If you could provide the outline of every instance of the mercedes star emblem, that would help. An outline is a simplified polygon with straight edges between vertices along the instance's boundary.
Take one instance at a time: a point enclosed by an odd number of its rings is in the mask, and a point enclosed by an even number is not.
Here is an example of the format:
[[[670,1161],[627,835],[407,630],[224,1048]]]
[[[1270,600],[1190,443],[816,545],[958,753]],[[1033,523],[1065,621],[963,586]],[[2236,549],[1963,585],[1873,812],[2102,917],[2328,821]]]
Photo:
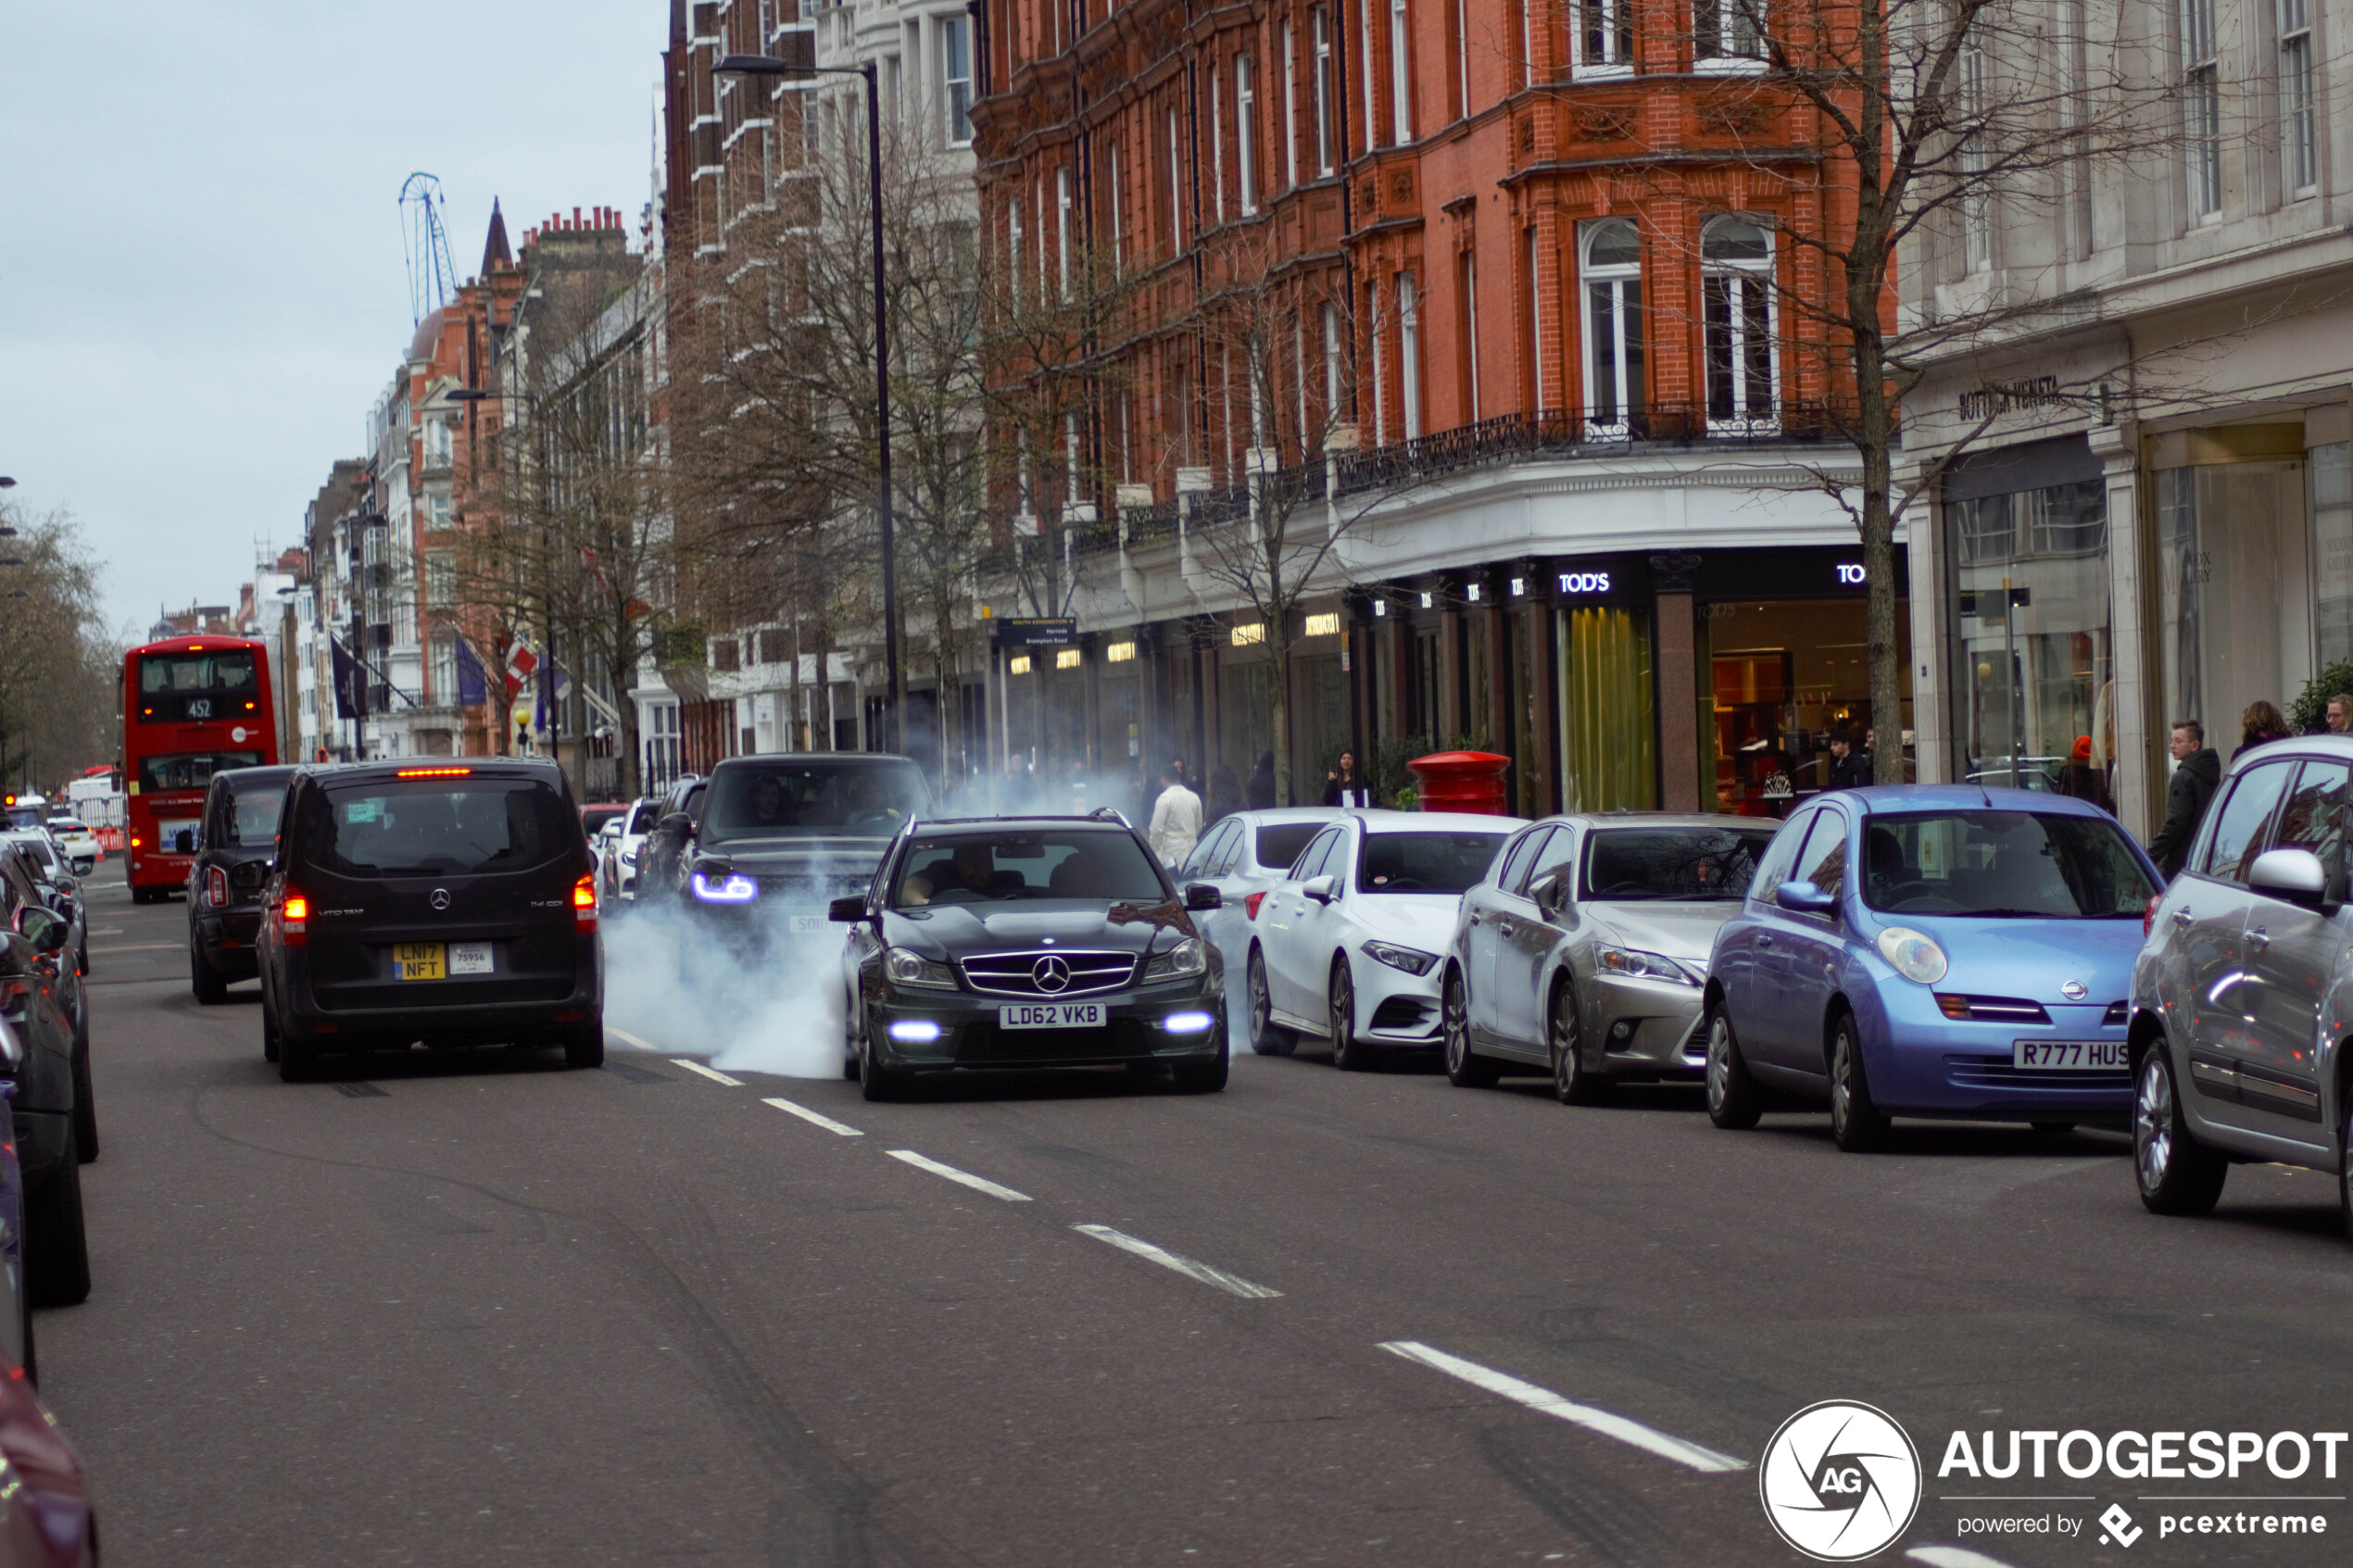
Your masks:
[[[2088,994],[2087,988],[2081,981],[2071,980],[2061,985],[2062,996],[2072,1001],[2082,1001]]]
[[[429,902],[432,908],[437,911],[445,911],[448,909],[451,900],[448,889],[437,887],[429,894]]]
[[[1058,993],[1065,989],[1070,981],[1070,971],[1066,960],[1057,955],[1048,955],[1038,960],[1033,965],[1032,973],[1033,982],[1041,993]]]

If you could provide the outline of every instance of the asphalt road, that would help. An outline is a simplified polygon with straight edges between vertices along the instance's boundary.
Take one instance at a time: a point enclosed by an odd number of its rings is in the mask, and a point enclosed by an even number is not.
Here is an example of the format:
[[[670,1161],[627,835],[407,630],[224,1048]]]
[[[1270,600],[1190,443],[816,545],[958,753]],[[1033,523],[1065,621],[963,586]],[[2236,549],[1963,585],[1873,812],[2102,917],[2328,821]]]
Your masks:
[[[1753,1134],[1715,1132],[1692,1090],[1631,1091],[1605,1108],[1563,1109],[1533,1080],[1458,1091],[1424,1065],[1342,1075],[1322,1055],[1239,1060],[1227,1092],[1200,1098],[1084,1073],[958,1081],[911,1104],[867,1106],[849,1083],[698,1073],[691,1037],[615,1048],[605,1072],[565,1072],[555,1055],[376,1058],[326,1082],[286,1086],[262,1060],[253,985],[200,1009],[186,986],[183,907],[134,908],[112,875],[93,886],[94,1057],[106,1158],[85,1173],[96,1288],[89,1303],[39,1319],[44,1392],[92,1467],[110,1563],[357,1563],[1186,1564],[1794,1563],[1760,1508],[1756,1464],[1781,1422],[1818,1399],[1869,1400],[1904,1424],[1929,1467],[1919,1513],[1886,1562],[2015,1563],[2341,1561],[2348,1483],[1969,1482],[1934,1474],[1955,1429],[2342,1429],[2353,1386],[2353,1267],[2326,1176],[2242,1167],[2214,1219],[2166,1222],[2140,1210],[2120,1137],[1901,1124],[1892,1153],[1841,1156],[1821,1116],[1771,1116]],[[2150,1494],[2310,1494],[2329,1538],[2160,1539]],[[2072,1517],[2082,1534],[1966,1537],[1965,1517]],[[2095,1516],[2112,1501],[2134,1514],[2137,1546],[2102,1546]],[[1985,1493],[2067,1495],[2077,1501],[1954,1502]]]

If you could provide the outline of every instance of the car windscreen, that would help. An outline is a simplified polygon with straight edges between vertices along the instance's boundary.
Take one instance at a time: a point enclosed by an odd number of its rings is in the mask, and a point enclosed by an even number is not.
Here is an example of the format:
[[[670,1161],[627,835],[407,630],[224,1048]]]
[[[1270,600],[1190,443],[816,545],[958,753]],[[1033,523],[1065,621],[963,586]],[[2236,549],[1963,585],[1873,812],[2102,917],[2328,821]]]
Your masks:
[[[2140,918],[2156,887],[2117,824],[2109,819],[2056,813],[1980,809],[1871,816],[1866,836],[1864,895],[1869,907],[1882,912],[2008,918]]]
[[[27,855],[45,867],[56,865],[56,859],[50,844],[44,837],[30,834],[9,840],[23,849]]]
[[[1479,881],[1507,835],[1504,832],[1451,831],[1373,833],[1365,837],[1359,854],[1358,890],[1369,894],[1461,894]]]
[[[592,837],[609,822],[624,814],[628,808],[616,806],[586,809],[582,812],[584,831]]]
[[[242,847],[255,847],[272,843],[276,836],[285,792],[283,780],[255,784],[231,793],[227,808],[227,832],[230,844]]]
[[[1582,897],[1604,900],[1725,900],[1743,897],[1775,830],[1768,826],[1751,830],[1710,827],[1604,829],[1589,835]]]
[[[706,845],[747,838],[827,836],[887,837],[928,802],[921,774],[911,764],[827,761],[774,763],[721,769],[710,782],[699,819],[699,836]]]
[[[143,721],[170,722],[230,719],[257,710],[258,693],[255,656],[248,648],[139,655],[139,716]]]
[[[140,786],[146,793],[206,788],[215,772],[260,765],[261,758],[258,751],[222,751],[152,756],[140,759]]]
[[[534,780],[489,777],[380,779],[325,784],[310,793],[299,825],[298,854],[303,862],[353,876],[512,872],[538,867],[575,847],[579,837],[578,825],[557,789]]]
[[[1115,830],[1072,828],[917,834],[906,851],[893,892],[894,907],[1057,900],[1159,904],[1172,897],[1159,869],[1132,834]]]
[[[628,824],[623,831],[627,834],[641,834],[649,832],[661,816],[661,803],[658,800],[645,800],[639,802],[633,808]]]
[[[1263,824],[1256,831],[1255,859],[1258,866],[1286,870],[1296,862],[1301,853],[1325,822],[1312,822]]]

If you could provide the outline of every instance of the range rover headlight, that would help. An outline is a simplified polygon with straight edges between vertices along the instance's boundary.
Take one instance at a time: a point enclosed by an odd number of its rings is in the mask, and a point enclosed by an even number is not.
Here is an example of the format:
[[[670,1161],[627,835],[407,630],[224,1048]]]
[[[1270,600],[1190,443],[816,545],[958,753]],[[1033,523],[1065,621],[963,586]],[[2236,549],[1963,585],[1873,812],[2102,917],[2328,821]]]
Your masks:
[[[1923,985],[1931,985],[1943,979],[1949,970],[1947,955],[1931,937],[1915,929],[1891,925],[1879,934],[1876,944],[1881,956],[1904,977]]]
[[[927,959],[905,947],[893,947],[887,949],[883,957],[883,968],[887,978],[895,985],[914,987],[954,988],[957,983],[953,972],[947,964]]]
[[[698,871],[691,877],[692,891],[701,902],[718,904],[740,904],[751,902],[758,895],[758,885],[752,879],[736,872],[709,875]]]
[[[1188,937],[1181,940],[1167,952],[1152,958],[1146,966],[1144,979],[1152,980],[1196,976],[1205,972],[1207,966],[1206,946],[1197,938]]]

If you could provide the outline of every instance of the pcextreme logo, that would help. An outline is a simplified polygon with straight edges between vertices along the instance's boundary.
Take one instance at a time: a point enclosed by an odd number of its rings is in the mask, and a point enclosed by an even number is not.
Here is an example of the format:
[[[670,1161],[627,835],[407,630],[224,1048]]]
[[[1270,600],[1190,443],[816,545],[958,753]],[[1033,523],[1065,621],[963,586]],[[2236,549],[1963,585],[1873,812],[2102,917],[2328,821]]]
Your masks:
[[[1818,1561],[1842,1562],[1868,1558],[1897,1540],[1910,1525],[1921,1499],[1922,1464],[1910,1437],[1894,1419],[1871,1405],[1847,1400],[1825,1400],[1803,1409],[1784,1422],[1769,1441],[1759,1467],[1760,1498],[1769,1523],[1789,1546]]]

